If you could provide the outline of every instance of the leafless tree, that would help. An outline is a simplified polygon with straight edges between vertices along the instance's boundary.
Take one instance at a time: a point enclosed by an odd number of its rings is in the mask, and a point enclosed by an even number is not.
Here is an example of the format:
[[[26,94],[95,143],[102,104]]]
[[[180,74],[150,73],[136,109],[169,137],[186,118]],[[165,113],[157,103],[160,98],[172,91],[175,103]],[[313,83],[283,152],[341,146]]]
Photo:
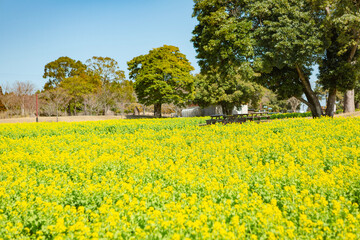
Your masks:
[[[51,97],[56,106],[56,113],[57,121],[58,123],[59,107],[63,106],[62,107],[65,109],[71,99],[66,90],[60,87],[58,87],[50,91]]]
[[[52,101],[45,100],[44,97],[43,92],[40,96],[39,103],[41,114],[48,116],[52,116],[56,114],[56,104]]]
[[[5,107],[6,108],[6,112],[5,113],[6,117],[8,117],[11,115],[16,115],[19,113],[18,108],[17,96],[12,92],[4,92],[6,93],[2,95],[1,94],[0,99],[2,103]]]
[[[100,101],[99,100],[99,95],[97,94],[88,94],[84,96],[84,105],[85,115],[88,115],[90,112],[90,115],[94,114],[95,112],[96,116],[99,112],[100,107],[102,106]]]
[[[12,115],[19,115],[20,111],[18,96],[14,93],[14,87],[11,86],[7,83],[6,83],[2,85],[2,88],[3,94],[0,95],[0,100],[5,107],[6,109],[5,116],[8,117]]]
[[[301,102],[301,101],[296,98],[296,97],[292,97],[288,99],[287,102],[288,103],[290,104],[292,111],[292,112],[296,112],[297,109]]]
[[[44,91],[40,96],[43,101],[42,102],[42,108],[45,112],[46,114],[50,116],[54,114],[56,114],[57,120],[58,122],[59,111],[61,108],[66,109],[67,106],[71,98],[68,94],[66,90],[60,87],[57,87],[57,88],[49,90]]]
[[[21,82],[17,81],[14,86],[13,89],[14,94],[17,96],[20,106],[21,111],[21,115],[24,116],[27,109],[27,113],[31,113],[31,107],[32,109],[34,104],[30,101],[34,101],[33,93],[35,88],[33,84],[29,82]]]

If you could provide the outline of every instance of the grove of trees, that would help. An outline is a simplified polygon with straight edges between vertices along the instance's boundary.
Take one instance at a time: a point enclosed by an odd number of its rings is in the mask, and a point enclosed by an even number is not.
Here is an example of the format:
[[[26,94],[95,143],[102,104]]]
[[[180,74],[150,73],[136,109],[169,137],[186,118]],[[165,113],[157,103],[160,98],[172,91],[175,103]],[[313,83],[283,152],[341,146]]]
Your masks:
[[[47,111],[52,116],[56,110],[56,116],[60,110],[76,116],[78,111],[82,111],[84,115],[101,114],[107,114],[111,111],[125,112],[126,108],[125,104],[130,104],[136,101],[132,82],[125,79],[124,71],[120,70],[118,64],[114,59],[107,57],[97,57],[95,56],[87,60],[85,64],[80,61],[77,61],[68,57],[61,57],[56,60],[46,64],[43,77],[48,80],[45,85],[43,90],[40,95],[43,101],[42,107],[48,108]]]
[[[310,78],[313,68],[317,63],[320,67],[319,79],[322,86],[328,93],[326,115],[333,116],[336,92],[341,91],[345,94],[344,107],[345,112],[355,111],[354,90],[359,79],[360,65],[358,48],[360,36],[360,1],[350,0],[265,0],[261,1],[251,0],[195,0],[193,16],[197,18],[198,22],[193,32],[194,36],[192,40],[196,49],[202,74],[209,78],[208,84],[214,83],[211,79],[215,71],[226,82],[221,85],[234,85],[234,77],[240,79],[244,82],[258,83],[272,90],[280,97],[284,99],[295,97],[309,107],[314,117],[319,117],[324,114],[318,98],[311,85]],[[223,99],[234,94],[234,90],[216,93]],[[242,82],[236,84],[241,89]]]
[[[47,80],[42,90],[37,92],[39,99],[40,113],[47,116],[72,115],[97,115],[135,113],[145,112],[145,107],[149,106],[149,110],[153,109],[156,117],[161,117],[162,105],[167,104],[167,110],[173,112],[189,103],[193,98],[194,77],[189,73],[194,69],[186,58],[176,46],[164,46],[150,50],[148,54],[136,57],[128,62],[131,80],[126,80],[124,71],[120,69],[117,62],[112,58],[95,56],[84,62],[67,57],[61,57],[45,65],[43,77]],[[27,83],[17,82],[13,87],[7,85],[5,89],[0,91],[0,111],[5,111],[8,116],[12,115],[16,116],[35,115],[35,98],[34,85]]]
[[[16,81],[12,86],[8,85],[4,85],[3,87],[0,87],[0,112],[2,111],[6,113],[6,116],[16,115],[21,116],[25,116],[33,114],[35,110],[35,103],[34,90],[35,88],[33,84],[29,82],[22,82]]]

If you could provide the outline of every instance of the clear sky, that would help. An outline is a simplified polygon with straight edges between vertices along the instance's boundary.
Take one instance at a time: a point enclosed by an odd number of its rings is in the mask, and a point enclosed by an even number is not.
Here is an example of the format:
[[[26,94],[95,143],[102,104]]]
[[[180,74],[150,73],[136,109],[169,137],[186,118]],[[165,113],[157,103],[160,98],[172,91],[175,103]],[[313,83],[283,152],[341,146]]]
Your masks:
[[[120,69],[128,73],[126,63],[134,57],[145,54],[150,50],[165,45],[173,45],[179,47],[181,52],[185,54],[195,68],[194,74],[200,71],[195,58],[196,53],[191,42],[192,32],[197,21],[192,16],[193,0],[0,0],[0,85],[7,83],[11,84],[17,81],[30,81],[40,90],[46,81],[42,76],[46,64],[62,56],[66,56],[84,62],[93,56],[112,57],[119,63]]]

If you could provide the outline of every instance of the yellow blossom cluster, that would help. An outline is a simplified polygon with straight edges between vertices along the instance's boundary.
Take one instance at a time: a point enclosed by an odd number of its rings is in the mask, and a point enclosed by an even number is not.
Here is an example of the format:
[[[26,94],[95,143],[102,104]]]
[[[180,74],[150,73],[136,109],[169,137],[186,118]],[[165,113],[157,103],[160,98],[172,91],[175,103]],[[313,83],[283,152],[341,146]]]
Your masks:
[[[360,122],[360,118],[275,120],[269,123],[256,123],[198,126],[205,118],[170,119],[114,120],[97,122],[67,123],[0,124],[0,239],[360,239]]]

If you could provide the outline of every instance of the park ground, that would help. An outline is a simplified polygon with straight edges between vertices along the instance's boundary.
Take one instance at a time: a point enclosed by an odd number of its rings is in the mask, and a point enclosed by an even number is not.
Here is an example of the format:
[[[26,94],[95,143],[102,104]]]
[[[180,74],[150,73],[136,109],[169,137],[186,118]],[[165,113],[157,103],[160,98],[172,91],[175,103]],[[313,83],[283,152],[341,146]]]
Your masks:
[[[59,117],[58,121],[61,122],[72,122],[93,121],[109,120],[113,119],[127,119],[136,118],[153,117],[150,115],[143,115],[135,116],[131,115],[121,116],[113,116],[110,115],[106,116],[63,116]],[[24,117],[22,118],[14,118],[0,119],[0,124],[5,123],[27,123],[36,122],[36,118],[34,117]],[[360,116],[360,112],[355,112],[353,113],[346,113],[336,114],[335,117],[358,117]],[[56,117],[39,117],[39,122],[56,122]]]

